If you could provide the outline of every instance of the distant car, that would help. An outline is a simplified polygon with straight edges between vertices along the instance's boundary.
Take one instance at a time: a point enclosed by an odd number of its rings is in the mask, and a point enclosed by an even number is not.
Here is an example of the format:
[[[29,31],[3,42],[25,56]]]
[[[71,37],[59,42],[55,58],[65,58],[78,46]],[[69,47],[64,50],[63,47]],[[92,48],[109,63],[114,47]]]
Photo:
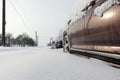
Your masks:
[[[62,48],[63,47],[61,39],[60,41],[55,40],[57,41],[52,41],[51,46],[52,49]]]
[[[63,46],[63,30],[61,28],[60,30],[56,40],[56,48],[62,48]]]
[[[56,44],[55,41],[52,41],[51,45],[51,49],[55,49],[56,48]]]
[[[79,51],[80,50],[96,51],[118,54],[120,54],[120,0],[92,0],[86,7],[81,10],[80,14],[79,14],[74,17],[77,17],[76,20],[73,21],[73,19],[68,20],[68,27],[64,32],[63,37],[63,43],[64,51],[67,52],[71,52],[71,50]]]
[[[51,47],[52,49],[59,48],[63,48],[63,30],[61,28],[57,36],[55,38],[54,36],[54,40],[52,37],[51,43]]]
[[[55,46],[56,44],[56,48],[62,48],[63,47],[62,42],[62,40],[58,41],[57,40]]]

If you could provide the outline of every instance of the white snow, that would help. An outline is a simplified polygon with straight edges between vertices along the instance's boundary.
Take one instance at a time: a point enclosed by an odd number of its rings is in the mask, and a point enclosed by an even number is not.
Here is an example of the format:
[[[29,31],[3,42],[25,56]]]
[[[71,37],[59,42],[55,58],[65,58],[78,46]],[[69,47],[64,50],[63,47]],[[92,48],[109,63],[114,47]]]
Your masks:
[[[79,13],[75,13],[77,14],[71,17],[71,23],[69,24],[72,24],[76,21],[80,19],[82,19],[82,17],[86,15],[85,12],[77,12]]]
[[[110,66],[105,62],[99,60],[93,59],[88,59],[79,55],[73,54],[63,53],[62,49],[51,49],[47,47],[43,47],[25,48],[18,48],[20,47],[12,48],[4,48],[0,47],[0,80],[120,80],[120,69],[114,68]]]
[[[89,4],[91,0],[76,0],[75,4],[74,5],[72,10],[71,11],[70,15],[68,19],[68,21],[71,20],[71,21],[70,25],[79,19],[81,19],[85,14],[85,12],[81,12],[85,7],[85,6]],[[68,27],[68,26],[67,25],[67,27]]]
[[[117,1],[119,0],[108,0],[101,5],[102,6],[97,7],[94,11],[94,15],[96,15],[100,17],[102,16],[104,12],[110,8],[115,4],[120,4],[120,2]]]
[[[68,20],[68,21],[71,20],[70,26],[72,24],[79,19],[80,19],[84,16],[86,15],[85,12],[80,11],[84,8],[85,8],[86,5],[90,3],[89,2],[92,0],[87,0],[81,1],[83,0],[77,0],[77,1],[74,8],[71,10],[73,11],[70,16]],[[108,0],[94,10],[94,15],[96,15],[100,17],[102,16],[104,12],[110,8],[115,4],[120,4],[120,2],[117,0]],[[82,4],[81,5],[81,3],[82,3]]]

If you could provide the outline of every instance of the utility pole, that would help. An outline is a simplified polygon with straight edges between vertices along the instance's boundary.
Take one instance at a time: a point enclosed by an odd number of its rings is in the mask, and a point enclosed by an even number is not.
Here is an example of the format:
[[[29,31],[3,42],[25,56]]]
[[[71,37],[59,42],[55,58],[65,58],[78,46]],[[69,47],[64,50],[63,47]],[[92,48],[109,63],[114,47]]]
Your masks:
[[[5,37],[5,26],[6,22],[5,17],[6,19],[5,7],[6,2],[7,1],[3,0],[3,6],[2,19],[2,44],[5,48],[6,45],[5,40],[6,42]]]
[[[36,46],[38,46],[38,38],[37,31],[35,31],[35,37],[36,41],[35,42]]]

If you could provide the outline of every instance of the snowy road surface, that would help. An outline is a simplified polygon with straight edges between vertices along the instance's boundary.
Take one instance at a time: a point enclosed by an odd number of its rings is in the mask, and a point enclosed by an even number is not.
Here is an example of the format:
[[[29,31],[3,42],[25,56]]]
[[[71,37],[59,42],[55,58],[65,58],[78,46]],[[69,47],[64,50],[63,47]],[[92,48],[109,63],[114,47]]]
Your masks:
[[[0,46],[0,80],[120,80],[120,69],[114,68],[110,66],[106,63],[98,60],[93,59],[89,59],[73,54],[64,53],[63,54],[62,49],[54,50],[47,48],[35,47],[37,48],[1,48]]]

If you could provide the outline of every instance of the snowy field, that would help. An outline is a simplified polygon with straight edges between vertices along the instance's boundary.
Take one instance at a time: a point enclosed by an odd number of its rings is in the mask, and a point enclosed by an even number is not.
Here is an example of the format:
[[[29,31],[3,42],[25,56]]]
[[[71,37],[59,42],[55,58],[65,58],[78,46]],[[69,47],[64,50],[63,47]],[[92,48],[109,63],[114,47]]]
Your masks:
[[[105,62],[99,60],[93,59],[88,59],[79,55],[64,53],[63,54],[62,49],[50,49],[46,47],[42,48],[43,47],[25,48],[4,48],[0,47],[0,80],[120,80],[120,69],[114,68],[110,66]]]

